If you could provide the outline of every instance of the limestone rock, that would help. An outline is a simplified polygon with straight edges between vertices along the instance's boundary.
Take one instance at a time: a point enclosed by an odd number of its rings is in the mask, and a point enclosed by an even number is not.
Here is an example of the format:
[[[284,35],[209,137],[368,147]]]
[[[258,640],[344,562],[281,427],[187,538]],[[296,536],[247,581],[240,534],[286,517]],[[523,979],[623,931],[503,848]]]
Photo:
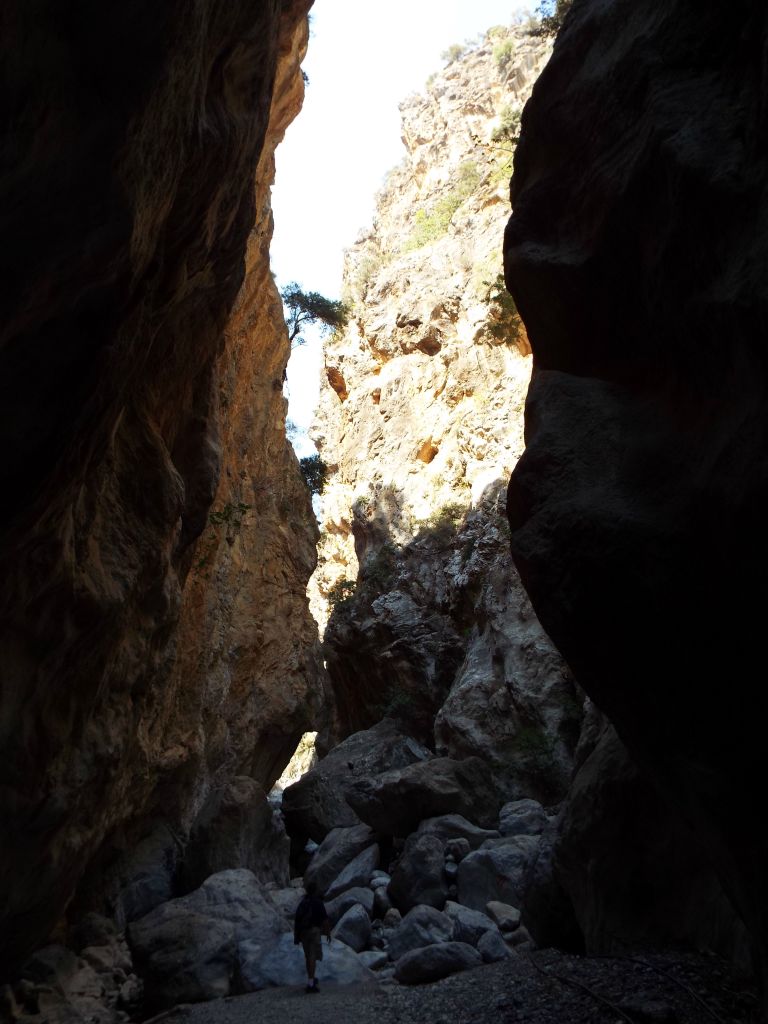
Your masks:
[[[588,952],[614,949],[616,942],[638,947],[652,943],[709,947],[737,961],[743,961],[747,946],[744,930],[692,831],[669,806],[665,796],[635,764],[613,729],[609,727],[578,773],[560,819],[553,852],[555,877],[568,896]],[[538,940],[539,918],[529,920],[528,901],[523,920]]]
[[[395,978],[403,984],[417,984],[435,981],[453,974],[481,965],[483,961],[479,953],[472,946],[458,942],[447,942],[412,950],[399,959],[395,966]]]
[[[537,801],[530,799],[523,799],[505,804],[500,811],[499,824],[499,830],[502,836],[533,835],[540,835],[548,825],[548,818],[542,806]]]
[[[489,901],[486,907],[487,914],[496,924],[502,933],[509,933],[515,930],[520,926],[521,916],[520,910],[513,906],[497,901]]]
[[[283,935],[276,944],[265,953],[246,947],[239,967],[244,991],[257,991],[268,987],[287,986],[298,988],[306,984],[306,969],[302,947],[294,944],[292,935]],[[334,940],[329,944],[323,939],[323,959],[317,963],[316,976],[321,986],[331,987],[364,984],[376,981],[375,977],[366,964],[351,948],[342,942]]]
[[[362,905],[356,903],[344,913],[333,930],[333,938],[344,943],[358,953],[368,948],[372,934],[370,917]]]
[[[501,798],[488,783],[488,765],[478,758],[469,758],[459,761],[448,758],[437,758],[427,762],[420,762],[403,769],[395,769],[373,779],[360,779],[347,793],[348,801],[358,815],[376,830],[391,836],[407,836],[425,819],[455,812],[482,826],[496,819]]]
[[[527,867],[537,850],[539,844],[530,837],[516,837],[492,846],[486,845],[482,848],[469,854],[459,865],[458,886],[458,899],[460,903],[484,913],[489,902],[496,901],[520,905],[523,892],[523,880]],[[499,843],[499,840],[492,840],[488,843]]]
[[[484,932],[480,937],[477,944],[477,949],[484,963],[493,963],[508,959],[514,955],[505,942],[501,934],[497,929]]]
[[[306,606],[305,586],[316,559],[311,502],[283,428],[282,371],[290,351],[278,295],[269,273],[270,189],[274,148],[301,104],[309,1],[181,5],[158,10],[120,3],[62,24],[61,11],[42,7],[32,18],[25,0],[5,4],[4,54],[36,53],[38,61],[15,60],[3,92],[9,123],[2,182],[6,251],[14,254],[2,298],[2,490],[15,496],[0,515],[4,671],[14,684],[2,697],[3,735],[0,816],[10,836],[0,855],[0,960],[11,973],[65,917],[94,910],[128,918],[147,911],[160,889],[140,885],[124,902],[106,874],[145,836],[158,815],[183,840],[206,789],[233,775],[249,775],[267,789],[295,747],[317,700],[317,636]],[[119,905],[100,902],[115,891]]]
[[[492,829],[482,829],[459,814],[448,814],[439,817],[429,818],[421,822],[417,829],[417,834],[431,834],[437,836],[445,845],[447,851],[449,846],[453,849],[464,849],[461,845],[457,846],[451,841],[459,839],[466,840],[468,849],[477,849],[485,840],[499,837],[500,833]]]
[[[387,771],[427,760],[432,756],[430,751],[400,731],[392,720],[384,719],[372,728],[355,734],[336,747],[295,784],[286,788],[283,794],[282,809],[290,835],[309,836],[320,843],[333,828],[357,825],[360,820],[345,798],[355,783]]]
[[[406,914],[398,926],[389,936],[389,955],[394,960],[398,960],[409,951],[432,944],[447,942],[454,938],[454,921],[450,916],[426,905],[417,905]]]
[[[767,161],[763,146],[762,81],[744,54],[742,39],[764,54],[766,28],[760,9],[745,5],[735,26],[728,8],[719,6],[705,16],[682,0],[659,7],[620,0],[609,5],[578,3],[526,108],[512,189],[514,210],[505,239],[506,278],[527,328],[536,363],[527,402],[526,452],[513,474],[508,499],[513,555],[541,620],[582,686],[615,726],[639,768],[658,785],[679,819],[690,822],[699,851],[709,857],[750,933],[763,982],[768,976],[768,821],[753,811],[761,799],[767,691],[754,683],[764,669],[764,612],[768,598],[768,537],[763,529],[767,489],[764,313]],[[622,83],[606,103],[605,82]]]
[[[229,995],[237,972],[238,944],[243,940],[264,947],[274,944],[288,928],[287,922],[264,896],[253,874],[245,869],[222,872],[210,877],[196,892],[161,905],[149,914],[129,926],[128,937],[136,965],[144,980],[147,1002],[152,1009],[159,1010],[181,1002],[193,1002]]]
[[[345,891],[333,899],[325,903],[326,911],[333,925],[339,921],[346,911],[357,904],[361,905],[369,916],[373,914],[374,902],[374,893],[368,888],[354,887]]]
[[[444,906],[448,890],[448,886],[443,874],[444,860],[443,845],[437,837],[430,835],[412,835],[407,841],[397,863],[392,872],[392,879],[388,889],[388,895],[399,910],[404,913],[421,904],[426,904],[439,910]]]
[[[374,837],[372,830],[366,825],[360,824],[344,828],[335,828],[328,833],[313,856],[304,875],[305,884],[315,883],[320,893],[325,893],[328,887],[341,871],[371,844]]]
[[[444,912],[453,922],[453,939],[477,947],[481,937],[488,931],[498,931],[497,923],[484,913],[451,901],[447,901],[444,908]]]
[[[497,247],[506,217],[515,119],[549,53],[549,43],[515,28],[506,35],[516,57],[508,72],[501,73],[492,53],[499,40],[488,37],[432,79],[424,94],[408,97],[401,106],[406,155],[402,166],[391,171],[377,200],[375,223],[347,252],[344,289],[354,311],[348,328],[325,341],[326,375],[313,436],[331,469],[322,498],[324,524],[317,570],[310,587],[312,609],[325,629],[325,654],[336,703],[332,742],[391,714],[410,732],[451,757],[479,756],[488,762],[506,800],[533,794],[547,804],[560,800],[567,788],[582,709],[568,669],[545,634],[511,563],[502,492],[523,447],[521,417],[530,370],[527,342],[515,312],[498,302],[501,266]]]
[[[303,896],[302,890],[294,886],[276,890],[267,890],[265,894],[269,900],[284,917],[292,924],[297,907]]]
[[[388,953],[382,950],[368,950],[359,954],[359,959],[362,964],[370,970],[375,971],[385,967],[389,964],[389,957]]]
[[[326,890],[326,899],[332,899],[347,889],[354,887],[366,887],[371,880],[372,873],[378,866],[380,857],[379,846],[374,843],[355,857],[339,874]]]
[[[289,878],[288,859],[289,843],[278,814],[273,809],[261,787],[251,778],[235,777],[211,794],[196,820],[183,856],[182,879],[186,890],[196,889],[211,875],[223,870],[242,867],[251,870],[260,881],[286,886]]]

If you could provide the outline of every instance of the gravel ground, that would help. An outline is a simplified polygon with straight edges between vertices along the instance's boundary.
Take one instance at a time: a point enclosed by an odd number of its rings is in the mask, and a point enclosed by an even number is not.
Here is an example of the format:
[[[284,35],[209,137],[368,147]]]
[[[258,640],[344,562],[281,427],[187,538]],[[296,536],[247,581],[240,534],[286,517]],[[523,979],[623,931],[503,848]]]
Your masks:
[[[675,954],[637,954],[637,958],[583,958],[545,950],[486,966],[427,985],[406,987],[390,982],[343,989],[327,988],[315,996],[296,989],[277,989],[191,1006],[181,1006],[161,1016],[164,1024],[328,1024],[549,1024],[705,1024],[758,1024],[756,994],[735,981],[727,965],[714,956]]]

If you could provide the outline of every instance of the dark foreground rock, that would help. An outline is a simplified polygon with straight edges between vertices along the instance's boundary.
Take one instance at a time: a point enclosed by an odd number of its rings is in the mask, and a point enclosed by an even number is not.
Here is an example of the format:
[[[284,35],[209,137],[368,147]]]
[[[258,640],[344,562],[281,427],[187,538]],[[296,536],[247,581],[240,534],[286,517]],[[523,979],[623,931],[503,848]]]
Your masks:
[[[483,962],[480,954],[470,945],[460,942],[448,942],[415,949],[403,955],[397,962],[395,968],[395,978],[403,984],[419,984],[435,981],[455,973],[479,966]]]
[[[576,3],[525,110],[512,187],[514,212],[505,237],[505,274],[534,350],[534,370],[526,407],[526,451],[512,475],[507,499],[513,557],[542,624],[564,656],[578,682],[609,717],[635,760],[692,828],[752,935],[756,961],[768,983],[768,817],[754,812],[764,797],[765,609],[768,604],[768,362],[766,354],[768,227],[768,154],[765,148],[765,59],[768,29],[761,4],[692,5],[685,0]]]

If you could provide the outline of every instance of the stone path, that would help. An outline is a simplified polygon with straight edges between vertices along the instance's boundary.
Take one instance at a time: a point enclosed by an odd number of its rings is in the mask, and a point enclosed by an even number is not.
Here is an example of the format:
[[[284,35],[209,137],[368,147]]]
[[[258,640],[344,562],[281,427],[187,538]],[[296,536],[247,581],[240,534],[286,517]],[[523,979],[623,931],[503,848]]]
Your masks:
[[[715,957],[672,954],[642,954],[635,960],[627,958],[581,958],[545,950],[474,970],[428,985],[409,987],[389,983],[342,989],[327,989],[316,995],[306,995],[302,989],[275,989],[193,1006],[182,1006],[154,1020],[161,1024],[487,1024],[624,1024],[756,1024],[759,1020],[755,993],[737,984],[727,965]]]

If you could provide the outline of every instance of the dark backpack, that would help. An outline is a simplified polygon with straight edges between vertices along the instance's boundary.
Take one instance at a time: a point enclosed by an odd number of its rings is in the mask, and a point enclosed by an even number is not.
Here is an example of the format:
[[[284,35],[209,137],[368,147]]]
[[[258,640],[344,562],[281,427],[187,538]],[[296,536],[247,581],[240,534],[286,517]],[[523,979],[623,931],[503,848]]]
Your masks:
[[[325,922],[327,915],[323,901],[318,896],[304,896],[296,909],[295,924],[296,931],[299,932],[314,927],[319,927]]]

